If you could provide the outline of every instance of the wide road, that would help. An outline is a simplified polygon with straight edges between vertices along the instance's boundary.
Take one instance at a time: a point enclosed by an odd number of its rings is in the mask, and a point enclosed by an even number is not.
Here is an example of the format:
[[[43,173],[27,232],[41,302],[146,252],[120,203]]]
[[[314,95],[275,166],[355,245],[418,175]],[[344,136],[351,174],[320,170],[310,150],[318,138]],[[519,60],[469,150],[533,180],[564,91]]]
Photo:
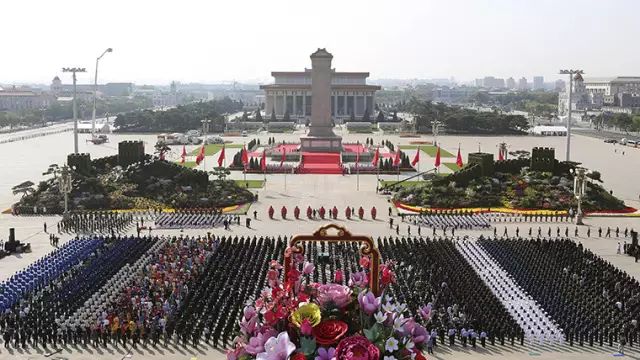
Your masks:
[[[635,134],[627,134],[616,132],[604,130],[598,130],[587,128],[572,128],[573,133],[591,137],[601,139],[614,139],[619,141],[623,138],[629,140],[640,141],[640,135]]]

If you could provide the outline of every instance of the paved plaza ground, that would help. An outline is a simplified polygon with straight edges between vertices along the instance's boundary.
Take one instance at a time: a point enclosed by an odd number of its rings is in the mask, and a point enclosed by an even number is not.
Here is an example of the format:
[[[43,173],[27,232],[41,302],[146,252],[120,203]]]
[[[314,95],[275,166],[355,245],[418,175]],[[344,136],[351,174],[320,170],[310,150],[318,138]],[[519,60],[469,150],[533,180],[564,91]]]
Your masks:
[[[353,234],[367,234],[373,237],[397,235],[388,225],[389,197],[376,194],[376,175],[361,175],[358,180],[355,175],[267,175],[266,187],[256,190],[260,200],[251,207],[250,214],[257,210],[258,216],[251,229],[235,225],[228,231],[217,228],[210,231],[216,235],[292,235],[311,232],[329,221],[311,220],[281,220],[278,211],[283,205],[289,209],[289,217],[293,218],[292,210],[297,204],[304,213],[307,206],[331,208],[335,205],[341,212],[337,224],[347,227]],[[0,145],[0,160],[6,169],[0,177],[0,207],[6,208],[17,199],[10,192],[11,187],[25,180],[37,181],[50,163],[62,163],[73,146],[71,133],[63,133],[25,141]],[[601,171],[605,188],[610,189],[630,206],[639,207],[640,149],[625,148],[625,154],[599,139],[577,135],[572,138],[573,149],[572,160],[583,162],[587,168]],[[454,350],[447,347],[437,347],[434,359],[468,359],[489,358],[522,359],[531,357],[545,359],[597,359],[613,357],[614,348],[582,347],[492,347],[488,349],[463,349],[459,346]],[[54,230],[59,217],[17,217],[0,214],[0,239],[6,239],[9,227],[15,227],[18,240],[31,242],[32,252],[0,260],[0,281],[51,251],[47,235],[43,231],[44,221]],[[597,227],[640,228],[640,218],[601,218],[589,217],[579,229],[580,237],[574,238],[595,253],[636,277],[640,277],[640,266],[632,257],[616,254],[617,243],[626,240],[621,238],[597,238]],[[477,137],[439,136],[440,144],[454,155],[460,145],[465,161],[467,152],[481,151],[497,153],[497,143],[506,142],[512,150],[530,150],[534,146],[556,147],[556,158],[563,160],[565,139],[558,137]],[[170,359],[223,359],[223,353],[205,347],[196,350],[171,347],[167,349],[138,351],[133,349],[129,358]],[[145,141],[146,150],[151,153],[156,135],[110,135],[111,142],[103,145],[86,144],[81,134],[80,150],[90,152],[93,158],[116,154],[118,141],[141,139]],[[97,351],[91,348],[65,350],[49,358],[86,359],[121,359],[126,357],[127,352],[115,349]],[[575,225],[564,223],[497,223],[498,235],[503,233],[505,225],[510,235],[515,235],[515,228],[519,227],[521,236],[527,233],[530,225],[536,231],[540,225],[545,233],[550,225],[554,235],[556,226],[567,227],[572,236]],[[386,138],[396,144],[405,144],[417,140],[431,140],[431,137],[415,138],[402,138],[391,135],[354,135],[343,133],[345,142],[363,141],[370,136],[377,143]],[[0,349],[0,359],[39,359],[44,357],[42,351],[31,350],[22,352]],[[343,211],[348,205],[357,209],[361,205],[366,211],[366,220],[345,220]],[[261,142],[266,144],[268,136],[275,136],[277,141],[295,141],[301,134],[266,134],[260,136]],[[203,230],[154,230],[153,234],[205,234]],[[482,234],[493,235],[493,230],[456,231],[459,236],[468,235],[474,238]],[[420,167],[424,171],[433,166],[433,158],[422,152]],[[368,212],[373,205],[378,209],[378,219],[372,221]],[[269,220],[266,213],[270,205],[276,209],[276,219]],[[637,347],[628,352],[627,357],[638,358]],[[407,224],[400,224],[400,235],[407,235]],[[230,139],[238,143],[249,141],[252,137]],[[206,166],[213,166],[215,154],[207,159]],[[586,239],[586,226],[592,226],[591,237]],[[237,149],[228,149],[227,158],[231,159]],[[263,175],[248,175],[248,179],[261,179]],[[241,179],[243,175],[237,172],[232,174],[232,178]],[[175,149],[175,159],[179,156],[182,147]],[[387,175],[380,178],[394,180],[396,176]],[[423,230],[423,236],[431,236],[431,231]],[[412,235],[417,235],[417,228],[412,225]],[[414,150],[405,150],[412,159]],[[396,223],[401,221],[393,212]],[[68,240],[68,236],[63,236],[62,242]],[[411,174],[401,174],[401,179]],[[188,152],[196,147],[187,147]]]

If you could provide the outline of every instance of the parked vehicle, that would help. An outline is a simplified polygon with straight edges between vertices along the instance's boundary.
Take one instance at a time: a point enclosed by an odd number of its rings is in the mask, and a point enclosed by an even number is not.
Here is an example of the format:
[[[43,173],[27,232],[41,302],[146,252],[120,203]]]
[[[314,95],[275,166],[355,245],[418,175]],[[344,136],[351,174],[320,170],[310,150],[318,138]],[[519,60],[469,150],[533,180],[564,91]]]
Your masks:
[[[610,143],[614,144],[618,142],[617,140],[613,139],[605,139],[604,142],[606,143]]]

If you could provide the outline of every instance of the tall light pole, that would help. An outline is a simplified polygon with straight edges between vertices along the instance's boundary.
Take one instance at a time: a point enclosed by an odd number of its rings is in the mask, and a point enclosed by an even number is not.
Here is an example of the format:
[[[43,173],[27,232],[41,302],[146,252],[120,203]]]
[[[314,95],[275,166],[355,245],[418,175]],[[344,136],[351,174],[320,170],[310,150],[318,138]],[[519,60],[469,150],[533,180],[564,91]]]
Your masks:
[[[77,81],[76,72],[86,72],[86,68],[78,68],[75,67],[71,68],[62,68],[63,73],[66,72],[71,72],[73,80],[73,111],[74,133],[74,153],[76,154],[79,152],[78,147],[78,131],[77,108],[77,103],[76,99],[77,97],[77,89],[76,85]]]
[[[566,161],[570,161],[570,141],[571,131],[572,109],[572,89],[573,79],[574,75],[580,75],[585,72],[582,70],[574,70],[572,69],[568,70],[560,70],[559,74],[569,75],[568,97],[567,126]]]
[[[574,193],[577,201],[576,222],[577,225],[583,225],[582,200],[586,192],[586,186],[587,180],[586,173],[586,169],[581,167],[577,167],[574,176]]]
[[[203,133],[204,137],[203,144],[205,156],[203,159],[203,168],[204,166],[206,172],[206,156],[207,136],[209,128],[209,124],[211,123],[211,120],[204,118],[206,119],[201,120],[201,121],[203,128]]]
[[[98,79],[97,81],[98,75],[98,69],[99,61],[106,53],[110,53],[114,50],[111,48],[107,48],[100,56],[96,58],[95,74],[94,79],[94,89],[92,119],[92,136],[95,136],[95,131],[96,109],[97,95]]]

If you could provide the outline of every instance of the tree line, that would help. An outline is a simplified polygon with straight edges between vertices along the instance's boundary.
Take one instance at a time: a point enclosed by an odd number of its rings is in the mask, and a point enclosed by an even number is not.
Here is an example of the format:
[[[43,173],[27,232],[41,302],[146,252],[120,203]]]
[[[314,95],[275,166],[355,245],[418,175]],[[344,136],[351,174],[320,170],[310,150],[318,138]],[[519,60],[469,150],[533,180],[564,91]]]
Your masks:
[[[221,99],[191,103],[160,111],[146,110],[130,112],[118,115],[115,121],[115,125],[119,132],[185,132],[189,130],[201,129],[202,125],[201,120],[206,119],[210,120],[209,127],[209,133],[223,132],[225,128],[225,114],[236,112],[243,108],[243,103],[226,97]]]
[[[421,133],[428,133],[432,132],[432,126],[434,121],[439,121],[443,129],[448,133],[473,134],[524,134],[529,128],[529,124],[526,118],[521,115],[516,115],[504,114],[498,111],[488,112],[482,112],[457,106],[453,106],[442,103],[434,103],[413,98],[400,110],[411,113],[417,123],[417,130]]]

